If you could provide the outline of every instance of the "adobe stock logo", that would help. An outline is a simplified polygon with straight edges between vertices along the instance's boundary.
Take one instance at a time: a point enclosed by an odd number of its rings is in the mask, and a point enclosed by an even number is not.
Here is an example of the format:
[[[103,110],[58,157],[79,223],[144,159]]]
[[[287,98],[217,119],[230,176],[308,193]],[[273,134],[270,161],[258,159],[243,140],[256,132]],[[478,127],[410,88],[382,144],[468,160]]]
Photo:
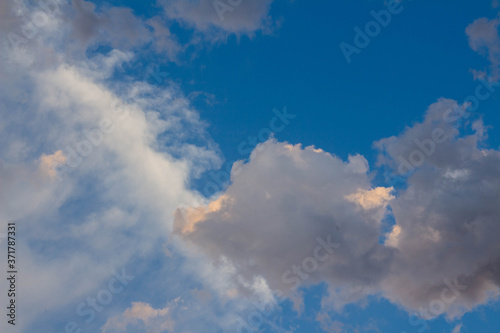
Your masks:
[[[401,4],[401,0],[390,0],[387,5],[387,9],[384,9],[377,12],[373,10],[369,14],[375,19],[366,23],[363,30],[356,25],[353,29],[355,33],[356,33],[353,40],[354,45],[342,41],[339,46],[348,64],[352,63],[352,55],[361,53],[362,49],[364,49],[371,43],[372,39],[376,37],[381,33],[382,29],[387,27],[391,23],[393,15],[397,15],[401,13],[404,8]]]
[[[110,304],[113,300],[114,296],[122,292],[135,277],[126,273],[123,267],[120,273],[113,271],[113,277],[108,280],[107,287],[99,290],[95,295],[95,297],[87,297],[85,302],[78,304],[75,311],[78,316],[85,318],[84,323],[89,324],[95,320],[96,314],[102,312],[106,306]],[[82,328],[83,323],[79,324],[73,320],[66,323],[63,333],[81,333],[85,331]]]
[[[8,63],[6,70],[11,73],[20,70],[22,66],[24,55],[32,54],[34,50],[30,50],[31,43],[39,35],[41,30],[48,25],[51,21],[56,20],[58,15],[62,12],[59,5],[64,5],[64,1],[60,0],[40,0],[36,1],[14,0],[1,1],[3,2],[13,2],[13,11],[18,18],[24,22],[17,30],[9,31],[6,36],[10,50],[15,52],[14,56],[9,52],[2,52],[2,55]],[[27,5],[30,1],[32,4]]]
[[[19,0],[14,0],[17,6],[16,11],[16,15],[21,17],[25,23],[21,28],[22,37],[14,32],[10,32],[7,34],[7,38],[12,48],[17,48],[28,43],[28,41],[34,38],[39,33],[39,29],[47,25],[55,16],[59,11],[59,1],[53,0],[43,0],[36,2],[37,6],[34,8],[33,13],[30,14],[24,2]],[[32,15],[26,15],[27,13]]]
[[[437,127],[432,130],[430,137],[420,140],[416,138],[413,140],[417,148],[411,151],[407,158],[400,155],[398,158],[399,165],[397,170],[400,175],[410,174],[416,168],[420,167],[425,161],[428,158],[435,153],[438,144],[442,144],[451,139],[442,127]],[[448,109],[443,114],[443,120],[447,123],[456,123],[457,127],[460,121],[468,120],[472,112],[476,111],[479,107],[481,102],[490,98],[495,91],[495,87],[499,87],[500,83],[483,80],[481,79],[475,89],[474,94],[466,97],[463,102],[464,106]]]
[[[339,248],[342,244],[333,241],[330,233],[325,239],[319,237],[316,239],[317,245],[312,252],[312,255],[303,259],[300,265],[293,265],[282,274],[282,282],[288,285],[292,284],[288,290],[294,291],[313,274],[319,270],[320,264],[329,260],[334,253],[334,250]],[[271,292],[276,300],[268,302],[253,304],[256,309],[250,312],[245,319],[238,316],[238,326],[236,330],[237,333],[243,333],[260,332],[264,324],[267,323],[275,328],[273,321],[281,310],[279,305],[279,301],[284,301],[284,292],[278,289]]]
[[[409,317],[409,324],[412,326],[419,326],[417,332],[422,333],[428,329],[427,321],[443,314],[448,306],[457,300],[467,288],[467,285],[461,283],[455,278],[453,282],[446,279],[443,281],[446,286],[442,289],[439,297],[434,299],[430,302],[428,307],[420,307],[418,315],[416,312]],[[409,333],[406,331],[402,331],[399,333]]]
[[[414,138],[413,141],[416,147],[407,154],[397,156],[397,172],[387,171],[384,174],[387,185],[393,186],[397,183],[405,184],[407,178],[419,167],[438,150],[439,146],[452,139],[452,136],[448,135],[444,127],[436,126],[425,138]],[[445,123],[452,124],[456,129],[464,122],[469,120],[471,114],[479,109],[481,102],[485,101],[490,98],[497,90],[500,86],[500,83],[490,80],[479,79],[473,94],[466,97],[463,101],[462,105],[447,109],[443,114],[442,119]]]
[[[293,265],[290,270],[285,271],[282,276],[282,281],[287,284],[294,284],[289,288],[292,290],[296,290],[300,286],[302,282],[308,279],[310,275],[319,269],[319,263],[327,261],[337,248],[340,247],[340,243],[332,242],[331,235],[327,235],[326,241],[319,237],[317,239],[318,246],[314,250],[313,256],[307,257],[302,261],[301,265]]]

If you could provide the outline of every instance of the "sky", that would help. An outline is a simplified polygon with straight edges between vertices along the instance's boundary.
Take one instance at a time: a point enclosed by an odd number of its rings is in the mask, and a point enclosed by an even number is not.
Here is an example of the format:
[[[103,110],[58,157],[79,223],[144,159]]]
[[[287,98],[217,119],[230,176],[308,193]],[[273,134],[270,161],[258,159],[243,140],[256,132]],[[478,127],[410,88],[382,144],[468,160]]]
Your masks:
[[[497,332],[500,326],[500,190],[500,21],[498,1],[362,0],[342,1],[268,0],[8,0],[0,2],[0,238],[2,279],[0,332],[84,333],[311,332],[353,332],[438,333]]]

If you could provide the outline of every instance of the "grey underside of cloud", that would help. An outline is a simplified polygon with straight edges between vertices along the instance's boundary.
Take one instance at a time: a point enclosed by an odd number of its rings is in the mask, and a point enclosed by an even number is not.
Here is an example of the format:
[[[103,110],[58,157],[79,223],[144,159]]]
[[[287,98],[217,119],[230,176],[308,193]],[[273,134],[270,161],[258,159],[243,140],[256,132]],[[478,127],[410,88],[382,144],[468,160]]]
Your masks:
[[[458,279],[467,288],[461,291],[459,300],[450,305],[450,314],[455,315],[498,294],[500,247],[494,236],[499,230],[498,218],[500,214],[500,172],[499,168],[500,154],[498,150],[484,148],[486,130],[480,119],[465,123],[474,129],[474,133],[469,135],[459,134],[454,122],[444,121],[446,110],[459,110],[455,102],[448,100],[440,100],[429,108],[424,122],[408,129],[398,137],[379,141],[379,145],[391,159],[396,160],[400,155],[407,156],[412,149],[416,149],[415,139],[430,140],[432,129],[439,128],[448,135],[446,141],[435,144],[435,151],[425,158],[425,162],[407,179],[408,186],[391,204],[393,213],[401,232],[398,237],[397,254],[393,263],[393,274],[389,275],[384,287],[392,299],[398,300],[412,308],[423,306],[433,300],[440,299],[444,288],[442,280]]]

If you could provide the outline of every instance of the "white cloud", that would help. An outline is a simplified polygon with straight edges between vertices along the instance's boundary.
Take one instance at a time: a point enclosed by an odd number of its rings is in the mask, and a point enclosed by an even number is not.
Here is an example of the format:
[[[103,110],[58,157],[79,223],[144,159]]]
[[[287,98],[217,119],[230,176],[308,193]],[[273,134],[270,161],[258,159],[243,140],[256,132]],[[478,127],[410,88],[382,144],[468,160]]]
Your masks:
[[[373,189],[367,190],[360,190],[355,193],[346,196],[347,200],[358,204],[364,209],[371,209],[386,206],[389,202],[391,200],[395,198],[391,193],[393,190],[393,188],[378,187]]]
[[[67,320],[74,320],[76,306],[101,288],[109,279],[113,270],[123,267],[137,275],[138,263],[154,255],[157,249],[166,244],[173,224],[173,213],[177,207],[205,201],[201,197],[187,188],[188,181],[205,170],[221,164],[217,146],[208,136],[205,124],[179,89],[167,82],[161,89],[146,82],[115,82],[109,80],[117,65],[132,58],[133,53],[114,50],[105,55],[91,59],[80,56],[75,57],[59,45],[64,45],[66,22],[56,16],[31,39],[24,50],[4,44],[7,57],[0,60],[2,71],[11,65],[10,61],[21,54],[26,61],[20,62],[17,72],[1,75],[0,114],[2,121],[0,136],[2,143],[0,150],[0,221],[18,220],[20,235],[17,250],[22,260],[22,291],[18,301],[23,304],[22,321],[18,324],[20,330],[31,330],[33,326],[57,329],[45,313],[70,311]],[[1,28],[21,34],[18,20],[12,20]],[[1,321],[0,330],[6,330],[6,321]],[[6,281],[2,280],[0,286],[6,289]],[[24,14],[29,19],[32,8]],[[116,29],[121,27],[111,24]]]
[[[401,234],[401,227],[397,225],[394,225],[391,232],[388,234],[386,239],[385,243],[387,246],[396,247],[398,246],[400,234]]]
[[[144,332],[151,333],[174,332],[175,323],[171,315],[173,308],[176,308],[181,300],[177,299],[171,304],[164,308],[159,309],[155,309],[149,304],[141,302],[136,302],[132,303],[132,307],[126,309],[123,314],[108,319],[102,329],[102,333],[123,332]]]

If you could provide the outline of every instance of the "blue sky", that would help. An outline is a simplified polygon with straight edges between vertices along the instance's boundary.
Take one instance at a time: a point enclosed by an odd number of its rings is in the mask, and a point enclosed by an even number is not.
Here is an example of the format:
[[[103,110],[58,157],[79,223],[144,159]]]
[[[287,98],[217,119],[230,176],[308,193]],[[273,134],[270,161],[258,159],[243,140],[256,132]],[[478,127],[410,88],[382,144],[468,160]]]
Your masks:
[[[5,234],[8,221],[15,221],[19,271],[16,325],[10,324],[3,313],[1,332],[303,332],[450,332],[496,332],[500,326],[500,247],[498,243],[500,137],[496,128],[500,125],[500,22],[498,1],[359,0],[310,2],[302,0],[220,0],[93,1],[75,0],[9,1],[0,4],[0,31],[2,38],[0,153],[0,220]],[[2,305],[11,301],[2,293]],[[357,51],[345,55],[346,46]],[[10,288],[3,280],[1,290]]]

